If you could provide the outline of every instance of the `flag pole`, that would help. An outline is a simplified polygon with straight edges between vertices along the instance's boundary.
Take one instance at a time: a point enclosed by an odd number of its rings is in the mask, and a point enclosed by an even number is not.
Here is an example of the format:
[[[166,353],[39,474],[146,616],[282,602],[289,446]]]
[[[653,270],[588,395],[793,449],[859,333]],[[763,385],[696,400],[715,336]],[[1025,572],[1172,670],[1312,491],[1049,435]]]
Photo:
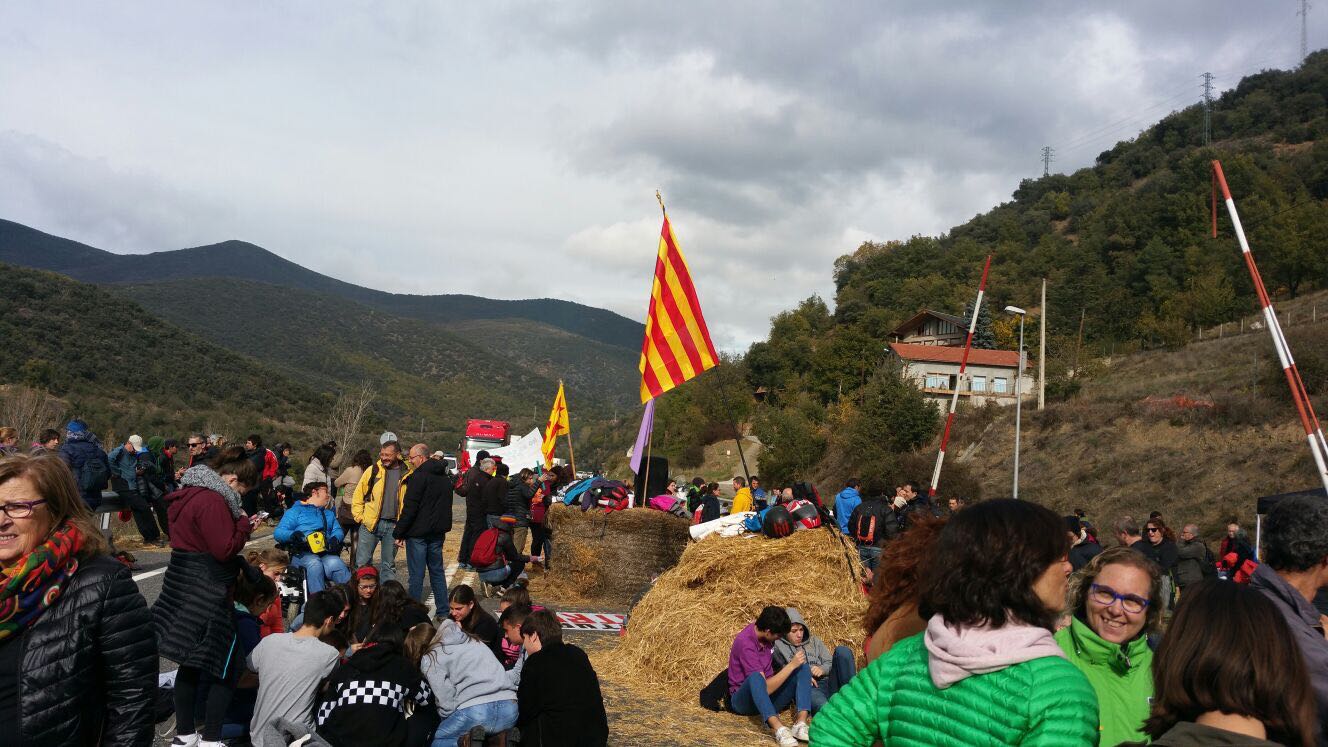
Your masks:
[[[649,483],[653,437],[653,417],[651,427],[647,437],[645,464],[645,468],[641,482],[641,487],[640,506],[644,508],[647,504],[649,489]],[[661,192],[658,188],[656,191],[656,197],[661,209],[662,214],[665,220],[667,220],[667,212],[663,201]]]
[[[568,423],[566,436],[569,452],[569,458],[574,475],[576,474],[575,465],[574,454],[570,424],[570,407],[567,406],[567,402],[563,380],[559,379],[559,390],[564,392],[564,407],[567,414]]]

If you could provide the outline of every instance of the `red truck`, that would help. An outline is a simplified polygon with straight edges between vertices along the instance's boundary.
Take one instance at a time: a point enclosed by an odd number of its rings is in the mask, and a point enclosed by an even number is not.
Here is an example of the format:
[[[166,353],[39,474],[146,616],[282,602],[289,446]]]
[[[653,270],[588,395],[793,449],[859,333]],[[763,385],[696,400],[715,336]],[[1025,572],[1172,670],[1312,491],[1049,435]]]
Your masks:
[[[464,438],[462,444],[462,450],[469,452],[484,450],[491,450],[509,445],[511,441],[511,428],[510,423],[503,421],[476,419],[467,420]]]

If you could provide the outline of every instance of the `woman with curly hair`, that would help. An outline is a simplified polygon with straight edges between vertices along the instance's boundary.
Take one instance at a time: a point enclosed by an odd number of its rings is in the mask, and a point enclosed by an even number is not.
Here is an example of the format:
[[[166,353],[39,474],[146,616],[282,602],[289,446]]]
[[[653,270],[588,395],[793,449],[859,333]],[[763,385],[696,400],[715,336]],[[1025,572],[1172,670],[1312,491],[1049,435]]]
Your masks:
[[[873,585],[864,621],[866,636],[864,651],[868,663],[886,652],[898,641],[921,632],[926,628],[926,622],[918,614],[919,577],[920,569],[932,551],[947,519],[924,516],[915,520],[908,530],[887,545],[882,554],[876,573],[878,582]]]
[[[1101,745],[1114,745],[1127,740],[1144,739],[1143,727],[1153,695],[1152,672],[1153,655],[1147,640],[1148,634],[1158,630],[1163,606],[1159,568],[1152,561],[1130,547],[1114,547],[1096,556],[1071,579],[1067,608],[1071,614],[1070,625],[1056,632],[1056,639],[1069,660],[1086,676],[1096,692],[1099,705]]]
[[[976,745],[1029,747],[1097,744],[1098,709],[1093,689],[1082,673],[1067,660],[1051,633],[1063,604],[1070,567],[1067,557],[1069,542],[1062,519],[1050,510],[1027,501],[990,499],[956,513],[942,529],[933,550],[922,564],[918,611],[928,621],[924,633],[899,641],[836,694],[811,724],[811,741],[819,747],[847,747],[881,742],[885,747],[919,743],[919,735],[926,735],[925,743],[942,747]]]

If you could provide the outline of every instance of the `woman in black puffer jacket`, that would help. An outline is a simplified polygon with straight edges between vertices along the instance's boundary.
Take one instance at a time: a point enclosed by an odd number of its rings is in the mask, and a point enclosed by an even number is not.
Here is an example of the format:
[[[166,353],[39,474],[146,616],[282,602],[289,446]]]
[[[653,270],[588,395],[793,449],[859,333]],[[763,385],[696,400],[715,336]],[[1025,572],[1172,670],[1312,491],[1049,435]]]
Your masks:
[[[76,745],[143,746],[151,744],[158,655],[147,606],[125,566],[107,555],[107,542],[95,525],[67,466],[55,456],[12,456],[0,461],[0,648],[0,742],[36,747]]]

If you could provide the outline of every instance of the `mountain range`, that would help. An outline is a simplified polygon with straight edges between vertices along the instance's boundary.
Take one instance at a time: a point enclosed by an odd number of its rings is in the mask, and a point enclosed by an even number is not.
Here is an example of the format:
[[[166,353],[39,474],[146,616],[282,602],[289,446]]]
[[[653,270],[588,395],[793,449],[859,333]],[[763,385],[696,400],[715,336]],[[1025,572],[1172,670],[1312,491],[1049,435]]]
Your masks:
[[[106,308],[111,297],[126,303],[125,323],[138,325],[146,337],[196,336],[216,347],[202,354],[250,358],[256,372],[299,394],[301,412],[312,418],[318,399],[371,380],[380,393],[375,419],[416,426],[422,418],[425,430],[455,434],[468,417],[502,418],[523,429],[541,422],[560,379],[566,381],[570,403],[581,417],[591,419],[636,403],[637,360],[643,325],[602,309],[556,299],[500,300],[468,295],[405,295],[365,288],[317,273],[253,244],[239,241],[140,255],[117,254],[0,219],[0,262],[58,273],[72,280],[55,286],[35,275],[26,288],[41,287],[46,298],[91,293],[76,288],[84,283],[99,285],[97,308]],[[66,343],[57,351],[43,349],[41,341],[32,340],[23,360],[82,354]],[[100,318],[83,330],[66,330],[73,340],[88,339],[111,320]],[[38,308],[50,302],[36,297],[14,297],[17,308]],[[156,348],[136,337],[138,347]]]

